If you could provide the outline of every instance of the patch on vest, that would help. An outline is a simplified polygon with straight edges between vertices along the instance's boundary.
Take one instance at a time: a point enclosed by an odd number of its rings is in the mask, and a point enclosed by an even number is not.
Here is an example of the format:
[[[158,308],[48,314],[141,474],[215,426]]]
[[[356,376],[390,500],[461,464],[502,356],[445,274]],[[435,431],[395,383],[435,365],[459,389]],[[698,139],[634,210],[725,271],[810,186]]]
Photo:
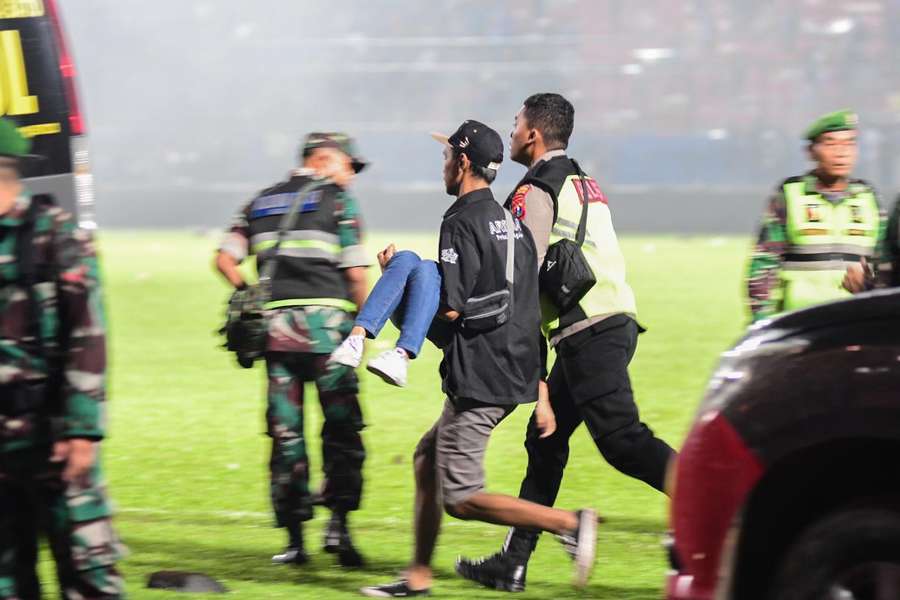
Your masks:
[[[810,203],[806,205],[806,221],[812,223],[817,223],[821,222],[821,218],[820,207],[817,203]]]
[[[608,204],[607,198],[600,188],[598,183],[592,178],[587,177],[583,179],[584,185],[575,178],[572,179],[572,183],[577,191],[580,203],[584,204],[585,200],[584,193],[586,187],[589,203],[600,202],[604,204]]]
[[[260,197],[253,201],[250,213],[250,219],[256,219],[269,216],[285,214],[291,207],[296,197],[296,193],[281,193]],[[323,190],[315,190],[306,195],[301,203],[299,213],[309,213],[318,210],[322,197]]]
[[[526,197],[533,187],[530,185],[522,185],[514,192],[509,209],[514,217],[521,221],[526,217]]]

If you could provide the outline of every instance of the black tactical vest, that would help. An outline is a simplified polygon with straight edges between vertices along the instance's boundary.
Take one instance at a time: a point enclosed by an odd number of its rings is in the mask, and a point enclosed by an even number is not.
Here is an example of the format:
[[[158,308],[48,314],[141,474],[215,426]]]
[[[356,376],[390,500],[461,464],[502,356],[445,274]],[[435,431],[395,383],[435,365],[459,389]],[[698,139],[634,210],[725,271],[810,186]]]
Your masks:
[[[278,252],[278,263],[272,281],[270,307],[313,305],[343,306],[349,302],[348,286],[340,267],[342,252],[338,227],[338,199],[341,189],[335,184],[329,183],[306,194],[300,205],[295,227],[285,235]],[[250,251],[257,256],[257,268],[260,272],[264,264],[273,258],[281,219],[293,204],[298,190],[310,181],[309,176],[295,175],[288,180],[263,191],[252,201],[248,217]]]

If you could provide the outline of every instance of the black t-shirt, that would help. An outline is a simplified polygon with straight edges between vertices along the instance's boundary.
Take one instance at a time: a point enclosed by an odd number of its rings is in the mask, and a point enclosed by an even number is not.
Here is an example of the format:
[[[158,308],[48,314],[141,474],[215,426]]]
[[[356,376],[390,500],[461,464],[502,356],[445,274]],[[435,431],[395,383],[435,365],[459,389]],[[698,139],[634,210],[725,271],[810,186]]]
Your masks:
[[[540,317],[536,250],[530,232],[515,219],[515,252],[513,306],[511,317],[506,323],[488,331],[479,331],[465,328],[462,324],[462,317],[452,324],[451,340],[444,348],[444,359],[441,365],[444,392],[451,396],[472,399],[484,403],[499,405],[526,403],[536,401],[540,366]],[[495,200],[489,187],[461,196],[445,214],[441,227],[439,247],[439,262],[442,274],[441,305],[463,314],[466,300],[506,289],[507,224],[504,210]]]

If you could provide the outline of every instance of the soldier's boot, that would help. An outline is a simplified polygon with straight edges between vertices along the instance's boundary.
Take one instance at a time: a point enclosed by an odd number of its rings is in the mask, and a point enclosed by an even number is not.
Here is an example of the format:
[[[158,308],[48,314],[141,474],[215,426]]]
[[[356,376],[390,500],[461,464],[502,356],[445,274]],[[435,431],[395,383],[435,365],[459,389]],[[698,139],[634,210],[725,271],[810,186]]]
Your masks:
[[[288,545],[282,553],[274,555],[272,559],[272,564],[284,564],[301,565],[305,564],[309,561],[309,557],[304,548],[302,529],[302,523],[297,523],[286,527],[289,535],[289,541]]]
[[[353,568],[362,567],[365,562],[363,557],[355,547],[347,525],[347,514],[335,511],[327,524],[324,535],[323,550],[328,553],[337,554],[339,564],[344,567]]]
[[[539,538],[536,532],[523,531],[511,528],[503,546],[500,551],[487,557],[476,559],[458,558],[456,564],[456,572],[464,578],[491,589],[510,592],[524,592],[526,584],[527,564]]]

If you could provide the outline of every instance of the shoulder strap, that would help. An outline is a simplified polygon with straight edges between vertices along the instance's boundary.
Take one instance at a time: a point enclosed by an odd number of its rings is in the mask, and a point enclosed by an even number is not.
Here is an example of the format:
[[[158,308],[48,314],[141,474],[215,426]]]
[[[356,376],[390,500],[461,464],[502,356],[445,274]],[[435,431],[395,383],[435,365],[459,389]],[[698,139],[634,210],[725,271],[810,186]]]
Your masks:
[[[514,282],[515,239],[515,224],[512,213],[504,207],[504,211],[507,225],[507,244],[506,267],[506,279],[511,289]]]
[[[586,235],[586,229],[588,212],[590,201],[587,188],[584,180],[586,176],[583,172],[575,159],[570,159],[581,184],[582,192],[582,211],[576,235],[576,242],[579,246],[583,245]]]
[[[276,270],[280,247],[287,234],[294,226],[298,217],[298,210],[303,199],[312,191],[318,188],[326,185],[332,183],[330,179],[314,179],[305,184],[295,193],[292,204],[288,212],[284,214],[279,223],[276,242],[273,248],[273,255],[271,259],[265,262],[260,272],[259,282],[264,286],[265,292],[267,295],[270,282]],[[269,299],[264,299],[265,303]]]

